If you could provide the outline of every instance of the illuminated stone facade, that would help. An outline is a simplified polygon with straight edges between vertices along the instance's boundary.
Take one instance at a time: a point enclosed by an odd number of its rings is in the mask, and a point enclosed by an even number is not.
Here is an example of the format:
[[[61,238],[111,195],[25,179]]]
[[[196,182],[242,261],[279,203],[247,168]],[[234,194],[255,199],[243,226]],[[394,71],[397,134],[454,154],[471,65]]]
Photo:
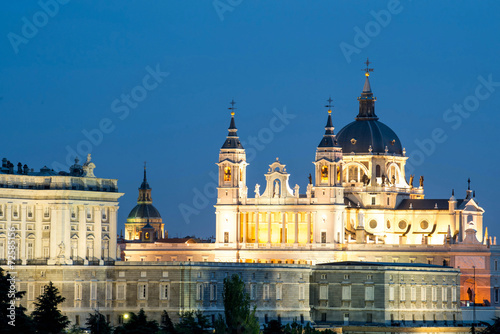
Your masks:
[[[14,240],[15,259],[17,264],[61,264],[86,263],[102,264],[106,261],[115,261],[117,257],[116,235],[118,200],[123,194],[118,192],[117,180],[96,178],[93,171],[95,167],[89,156],[82,166],[76,160],[69,173],[63,172],[57,173],[44,166],[38,173],[19,163],[16,172],[13,164],[4,159],[0,173],[0,262],[5,265],[9,257],[8,241]]]

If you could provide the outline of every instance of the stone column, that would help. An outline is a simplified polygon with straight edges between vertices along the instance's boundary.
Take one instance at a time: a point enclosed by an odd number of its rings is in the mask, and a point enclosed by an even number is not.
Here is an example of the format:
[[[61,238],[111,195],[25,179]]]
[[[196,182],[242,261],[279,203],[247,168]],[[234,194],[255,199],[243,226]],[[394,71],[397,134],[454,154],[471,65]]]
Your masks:
[[[311,217],[312,213],[310,212],[308,212],[307,215],[307,244],[310,244],[311,242]]]
[[[94,206],[93,210],[94,210],[93,214],[94,226],[94,257],[98,259],[101,263],[102,261],[102,214],[101,207],[99,206]]]
[[[271,212],[267,212],[268,218],[267,216],[268,220],[268,243],[271,243]]]
[[[112,206],[110,207],[109,208],[109,215],[108,219],[110,228],[109,233],[110,241],[109,239],[109,257],[114,260],[116,260],[119,255],[118,253],[117,255],[117,245],[116,241],[117,231],[117,214],[116,207]],[[105,256],[108,256],[106,253]]]
[[[299,224],[298,222],[299,214],[297,211],[295,214],[295,244],[298,244],[298,233],[299,227],[298,229]]]
[[[240,228],[241,220],[241,216],[239,211],[237,211],[236,214],[236,226],[235,231],[236,233],[235,240],[237,247],[240,241],[240,232],[241,234]]]
[[[59,219],[60,213],[60,209],[53,206],[49,208],[50,212],[50,239],[49,243],[50,255],[47,264],[55,264],[58,253],[58,245],[62,239],[58,235],[60,230],[60,226],[58,226]]]
[[[20,232],[21,238],[20,242],[21,250],[21,257],[23,260],[23,264],[25,264],[28,258],[27,249],[26,231],[26,227],[27,209],[25,204],[20,204],[20,210],[18,211],[18,215],[21,219],[20,226]]]
[[[38,259],[42,258],[43,254],[42,230],[42,226],[43,224],[42,220],[43,214],[43,206],[39,204],[34,206],[34,212],[33,212],[35,219],[35,233],[36,239],[35,243],[34,258]]]
[[[286,214],[284,211],[282,214],[281,212],[282,222],[282,231],[281,238],[282,244],[285,244],[287,242],[286,237]]]
[[[242,222],[243,228],[243,243],[246,243],[247,241],[247,237],[248,219],[248,214],[247,212],[243,214]]]
[[[87,237],[86,225],[87,217],[86,206],[82,205],[81,204],[78,208],[79,229],[78,252],[78,257],[84,259],[85,261],[89,260],[86,258],[87,254],[87,247],[86,243]]]
[[[255,214],[255,243],[258,244],[259,242],[259,214],[258,210]]]

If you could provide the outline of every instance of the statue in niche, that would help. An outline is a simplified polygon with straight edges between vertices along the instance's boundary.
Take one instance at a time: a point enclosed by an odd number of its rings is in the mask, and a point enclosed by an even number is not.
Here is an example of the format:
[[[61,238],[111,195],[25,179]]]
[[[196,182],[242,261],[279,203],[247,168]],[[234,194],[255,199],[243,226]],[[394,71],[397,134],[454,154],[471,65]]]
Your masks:
[[[369,181],[368,176],[365,174],[363,174],[362,181],[364,185],[368,185]]]
[[[273,197],[279,197],[280,193],[279,185],[279,181],[277,180],[275,180],[274,184],[273,193]]]
[[[308,177],[309,181],[309,184],[312,184],[312,176],[310,173]]]
[[[386,183],[386,177],[384,173],[382,176],[382,185],[384,186]]]
[[[395,185],[396,180],[395,179],[395,175],[392,175],[392,184]]]
[[[420,181],[419,179],[420,187],[422,187],[424,186],[424,176],[420,176]]]
[[[254,189],[255,195],[255,197],[260,197],[260,185],[258,184],[255,185],[255,191]]]
[[[410,178],[409,185],[412,189],[413,187],[414,175],[410,175]]]
[[[64,258],[65,248],[64,242],[62,242],[57,246],[59,247],[59,251],[58,258]]]

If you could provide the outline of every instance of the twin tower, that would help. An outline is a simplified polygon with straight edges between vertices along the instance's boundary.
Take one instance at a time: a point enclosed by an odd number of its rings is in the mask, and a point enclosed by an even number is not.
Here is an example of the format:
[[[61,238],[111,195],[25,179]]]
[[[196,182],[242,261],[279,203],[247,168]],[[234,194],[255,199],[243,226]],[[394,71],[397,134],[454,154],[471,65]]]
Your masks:
[[[387,126],[379,121],[375,113],[375,98],[372,93],[367,70],[364,86],[359,100],[359,112],[354,121],[346,126],[335,136],[330,104],[324,135],[316,150],[314,181],[312,176],[305,192],[300,193],[298,184],[292,189],[289,184],[289,176],[284,165],[278,159],[270,165],[267,173],[265,190],[260,189],[260,184],[255,186],[255,197],[249,197],[246,179],[246,153],[238,137],[233,108],[227,137],[220,150],[218,165],[219,169],[218,194],[216,209],[216,242],[228,247],[255,244],[249,247],[264,247],[277,244],[288,246],[308,244],[342,244],[355,237],[356,229],[365,229],[364,219],[370,209],[382,210],[393,209],[403,200],[423,198],[423,184],[414,188],[405,178],[405,165],[407,158],[397,135]]]

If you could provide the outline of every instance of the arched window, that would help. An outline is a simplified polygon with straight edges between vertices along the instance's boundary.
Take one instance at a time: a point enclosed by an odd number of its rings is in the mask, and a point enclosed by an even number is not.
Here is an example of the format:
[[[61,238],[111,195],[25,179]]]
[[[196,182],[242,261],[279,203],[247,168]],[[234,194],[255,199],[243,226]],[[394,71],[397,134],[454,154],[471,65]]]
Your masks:
[[[228,166],[224,168],[224,181],[231,181],[231,167]]]
[[[328,180],[328,167],[326,166],[322,166],[321,169],[321,182],[327,182]]]
[[[376,165],[376,177],[380,177],[381,176],[381,172],[380,165]]]

